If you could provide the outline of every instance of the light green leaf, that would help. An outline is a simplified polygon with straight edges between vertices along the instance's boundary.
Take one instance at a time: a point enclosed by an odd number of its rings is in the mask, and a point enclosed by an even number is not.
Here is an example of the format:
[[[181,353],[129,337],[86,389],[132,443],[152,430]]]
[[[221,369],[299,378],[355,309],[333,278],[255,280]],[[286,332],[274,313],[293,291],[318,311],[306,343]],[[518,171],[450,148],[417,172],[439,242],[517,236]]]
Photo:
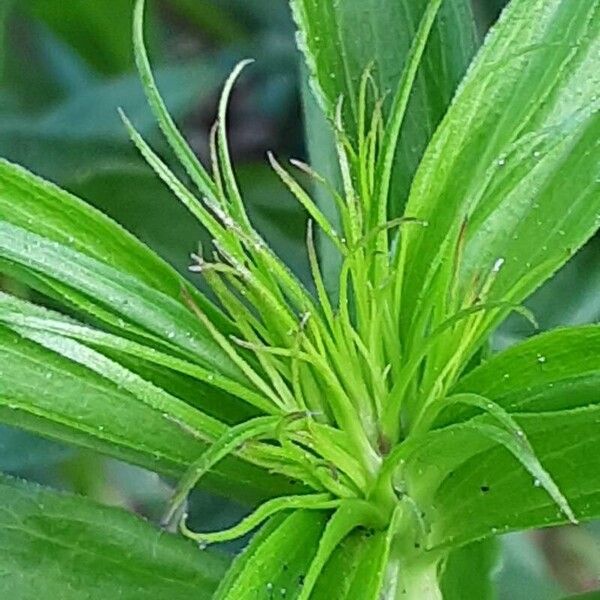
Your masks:
[[[388,113],[414,36],[427,4],[427,0],[373,1],[293,0],[292,7],[300,31],[299,44],[310,70],[311,84],[323,110],[331,119],[340,95],[344,98],[346,110],[345,129],[351,139],[355,139],[358,125],[358,88],[365,69],[371,64],[380,96],[384,101],[384,115]],[[425,147],[441,118],[477,46],[473,17],[468,2],[460,0],[445,3],[438,18],[427,47],[400,138],[395,166],[395,185],[392,196],[400,199],[394,203],[394,214],[398,211],[407,195],[411,180]],[[320,161],[317,156],[313,156],[314,165],[318,168]]]
[[[378,531],[357,530],[346,538],[338,547],[327,563],[320,575],[310,599],[319,600],[351,600],[359,598],[363,600],[379,600],[381,596],[381,588],[387,555],[386,532]]]
[[[309,152],[314,168],[336,186],[340,178],[332,128],[325,115],[331,120],[339,98],[343,96],[346,113],[344,127],[351,140],[355,140],[358,124],[356,111],[359,83],[366,69],[371,65],[386,118],[387,117],[416,32],[429,0],[342,1],[293,0],[292,5],[299,31],[299,44],[308,65],[310,88],[305,84],[303,90]],[[393,169],[390,196],[390,213],[392,217],[401,214],[415,172],[426,146],[447,108],[457,86],[478,46],[473,18],[468,0],[444,2],[430,36],[399,137]],[[335,291],[339,259],[333,247],[325,240],[321,240],[321,259],[328,288]],[[337,222],[334,201],[327,191],[319,188],[315,192],[323,210],[333,223]],[[374,104],[371,98],[367,114],[373,110]],[[360,36],[355,28],[360,23]]]
[[[52,184],[7,161],[0,161],[0,219],[71,248],[132,275],[154,288],[174,297],[180,296],[181,278],[165,263],[113,221],[77,198]]]
[[[215,600],[254,600],[255,596],[291,598],[296,598],[300,593],[306,573],[317,548],[327,517],[326,513],[315,511],[295,511],[284,519],[276,517],[258,532],[244,552],[236,559],[215,595]]]
[[[553,331],[528,340],[497,355],[465,376],[455,387],[455,391],[485,395],[510,413],[529,440],[537,458],[556,483],[573,508],[578,519],[591,519],[600,515],[600,487],[596,458],[600,448],[600,398],[598,394],[598,379],[600,375],[600,327],[591,325]],[[441,435],[439,442],[428,444],[426,461],[432,470],[422,480],[438,478],[441,471],[451,474],[442,476],[433,506],[442,514],[440,528],[448,527],[459,504],[461,513],[468,521],[452,524],[454,540],[472,540],[495,532],[562,523],[564,518],[542,490],[542,483],[527,475],[502,448],[491,448],[482,440],[470,440],[461,433],[460,424],[433,432],[432,436]],[[438,426],[479,420],[470,409],[450,409],[438,421]]]
[[[600,128],[597,99],[600,13],[598,2],[579,4],[557,0],[514,0],[501,18],[476,59],[426,153],[415,178],[406,212],[429,222],[429,227],[407,231],[403,238],[410,261],[405,261],[404,302],[407,312],[406,329],[417,335],[435,306],[435,319],[444,319],[444,296],[457,277],[461,292],[473,291],[475,276],[481,281],[494,273],[494,279],[487,299],[521,302],[568,259],[597,229],[599,206],[594,199],[598,183],[596,152]],[[460,266],[455,267],[447,257],[454,255],[466,223]],[[502,315],[496,311],[487,316],[480,333],[482,337]],[[569,30],[569,43],[565,43],[565,30]]]
[[[110,323],[130,334],[145,335],[155,345],[174,348],[178,347],[205,366],[239,381],[244,381],[236,368],[188,309],[180,302],[155,290],[137,279],[110,266],[64,246],[30,233],[25,230],[0,221],[0,258],[75,290],[91,300],[86,309],[94,316],[103,319],[106,312],[119,317]],[[98,304],[100,311],[94,310]]]
[[[595,237],[555,275],[530,297],[525,304],[537,318],[541,330],[547,330],[563,326],[582,325],[600,321],[600,263],[597,259],[600,255],[600,238]],[[492,342],[495,350],[502,350],[529,336],[532,330],[520,318],[511,316],[494,332]]]
[[[192,408],[153,386],[83,346],[57,336],[40,339],[47,347],[26,339],[2,326],[0,330],[0,421],[23,428],[60,441],[99,451],[165,474],[181,475],[191,463],[201,455],[206,446],[191,429],[180,424]],[[293,488],[283,480],[237,459],[229,458],[207,475],[206,486],[221,490],[251,503],[269,496],[275,491],[284,493]],[[176,404],[183,412],[179,415],[172,412]],[[194,422],[202,414],[195,410]]]
[[[600,403],[599,387],[600,383],[600,325],[589,325],[555,330],[532,338],[494,356],[481,366],[470,372],[458,382],[453,391],[457,393],[475,393],[489,398],[511,413],[523,412],[536,413],[564,410]],[[456,421],[459,417],[446,410],[445,423]]]
[[[151,597],[187,600],[191,597],[209,600],[227,566],[227,557],[211,552],[200,553],[195,545],[158,530],[139,518],[118,509],[100,506],[82,497],[70,496],[6,477],[0,477],[0,592],[2,596],[22,599],[44,597],[66,600],[103,600],[110,597],[136,600]]]

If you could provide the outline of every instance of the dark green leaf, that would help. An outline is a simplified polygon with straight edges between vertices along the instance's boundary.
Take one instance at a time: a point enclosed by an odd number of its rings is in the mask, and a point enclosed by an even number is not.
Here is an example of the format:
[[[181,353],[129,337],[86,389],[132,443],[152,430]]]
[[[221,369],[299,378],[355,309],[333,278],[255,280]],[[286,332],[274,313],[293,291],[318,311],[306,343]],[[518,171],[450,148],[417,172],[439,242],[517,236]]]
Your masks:
[[[468,598],[483,600],[493,600],[496,596],[493,583],[493,574],[497,566],[499,555],[499,542],[495,539],[489,539],[471,544],[451,552],[445,564],[441,584],[444,600],[462,600]]]
[[[127,135],[117,111],[119,107],[133,119],[142,134],[147,135],[155,131],[157,126],[147,106],[144,94],[136,74],[127,74],[116,78],[94,83],[73,94],[38,117],[20,117],[18,121],[4,119],[2,136],[10,139],[11,129],[18,133],[60,139],[62,145],[80,139],[111,140],[127,143]],[[193,61],[185,64],[157,69],[156,74],[157,83],[164,92],[165,101],[171,113],[176,117],[184,115],[193,106],[197,106],[216,90],[225,73],[223,62],[217,56],[205,61]]]
[[[22,474],[32,469],[40,468],[45,469],[60,462],[69,456],[70,450],[62,445],[48,441],[11,427],[0,426],[0,471],[15,474]]]
[[[200,552],[195,545],[159,531],[140,519],[119,509],[103,507],[83,498],[62,494],[2,476],[0,484],[0,593],[4,597],[23,599],[45,597],[66,600],[104,600],[108,598],[134,600],[155,597],[174,599],[210,598],[224,572],[228,561],[224,556],[210,552]]]

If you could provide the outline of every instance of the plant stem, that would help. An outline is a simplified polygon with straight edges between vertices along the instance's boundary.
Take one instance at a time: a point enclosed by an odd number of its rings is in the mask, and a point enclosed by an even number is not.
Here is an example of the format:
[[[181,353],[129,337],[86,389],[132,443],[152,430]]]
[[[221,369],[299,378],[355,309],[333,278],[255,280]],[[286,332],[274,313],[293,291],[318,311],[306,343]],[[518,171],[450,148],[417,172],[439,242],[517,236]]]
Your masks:
[[[442,600],[442,595],[439,583],[438,575],[437,562],[427,564],[406,566],[404,570],[400,575],[400,580],[396,592],[394,600]]]
[[[398,505],[390,524],[390,543],[388,559],[381,600],[442,600],[439,577],[439,567],[442,556],[438,551],[426,551],[425,533],[413,506],[410,500],[404,497]]]

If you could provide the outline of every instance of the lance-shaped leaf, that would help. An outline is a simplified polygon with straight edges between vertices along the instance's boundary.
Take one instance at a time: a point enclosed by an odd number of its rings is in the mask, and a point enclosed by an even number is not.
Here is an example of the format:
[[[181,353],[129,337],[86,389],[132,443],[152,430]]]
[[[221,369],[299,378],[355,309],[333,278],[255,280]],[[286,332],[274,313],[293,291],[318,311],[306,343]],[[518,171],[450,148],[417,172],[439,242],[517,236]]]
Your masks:
[[[66,245],[78,251],[136,277],[159,290],[174,297],[178,296],[181,284],[179,276],[165,263],[118,225],[101,213],[65,191],[17,166],[5,161],[0,161],[0,219],[56,242]]]
[[[188,403],[221,420],[234,423],[257,412],[252,406],[260,406],[265,402],[262,397],[246,385],[240,384],[207,368],[140,343],[82,324],[71,318],[0,292],[0,322],[18,332],[25,332],[32,336],[35,332],[48,333],[79,341],[91,347],[96,348],[142,375],[149,374],[149,379],[165,389],[176,390],[175,395],[184,398]]]
[[[215,600],[249,600],[257,596],[291,598],[297,597],[301,591],[305,574],[317,549],[318,543],[327,519],[326,512],[297,510],[285,518],[275,516],[256,534],[246,549],[234,562],[215,595]]]
[[[383,531],[377,531],[357,530],[348,536],[338,547],[326,564],[318,579],[311,597],[317,600],[351,600],[356,597],[366,600],[377,600],[382,597],[385,577],[389,555],[389,546],[387,532]]]
[[[63,288],[72,289],[76,295],[91,299],[84,305],[75,300],[76,305],[104,321],[107,314],[114,316],[109,322],[132,334],[144,335],[145,330],[154,345],[178,347],[192,356],[203,364],[239,380],[241,375],[210,335],[183,303],[158,291],[125,272],[120,271],[105,263],[98,261],[70,248],[34,234],[5,222],[0,221],[0,257],[9,264],[14,264],[42,277],[46,280],[55,281]]]
[[[87,347],[57,335],[29,332],[29,340],[3,326],[0,330],[0,421],[39,433],[44,436],[101,452],[164,474],[180,476],[206,448],[206,443],[224,431],[226,427],[213,419],[207,418],[183,402]],[[207,476],[206,485],[251,503],[294,488],[284,480],[236,458],[228,458]]]
[[[331,0],[292,0],[292,7],[299,30],[299,44],[309,68],[311,85],[323,111],[331,119],[340,96],[345,100],[345,129],[351,140],[356,141],[359,128],[359,93],[360,81],[366,69],[370,67],[387,118],[415,35],[428,4],[428,0],[374,1],[346,0],[342,2]],[[477,47],[477,38],[469,1],[445,1],[433,28],[417,78],[399,140],[394,171],[393,210],[398,211],[407,195],[412,178],[426,145],[443,115]],[[326,154],[314,147],[313,162],[318,168]],[[371,114],[375,101],[372,97],[366,115]]]
[[[592,325],[553,331],[533,338],[500,353],[466,375],[454,388],[455,392],[481,394],[510,413],[529,441],[539,462],[551,476],[579,519],[596,518],[600,513],[600,485],[598,463],[600,447],[600,397],[598,393],[600,372],[600,327]],[[438,488],[432,506],[438,516],[439,535],[452,537],[443,543],[468,541],[503,531],[561,523],[566,519],[543,489],[543,483],[520,467],[504,448],[496,447],[483,437],[473,438],[478,422],[488,417],[476,416],[474,409],[449,406],[437,420],[438,430],[431,433],[432,441],[414,464],[421,470],[420,485],[428,481]],[[452,522],[459,512],[466,520],[457,525]],[[464,424],[470,424],[472,434],[462,430]],[[446,528],[454,533],[439,533]]]
[[[558,327],[582,325],[600,321],[600,265],[598,259],[600,252],[600,238],[595,237],[555,275],[530,297],[525,303],[527,307],[536,316],[541,330],[550,330]],[[531,335],[531,328],[517,316],[507,319],[493,334],[493,346],[495,350],[502,350]]]
[[[568,521],[536,479],[515,464],[514,458],[502,447],[481,448],[469,459],[452,470],[437,489],[431,508],[436,515],[429,541],[432,546],[461,545],[482,538],[509,531],[562,524]],[[600,407],[589,407],[551,413],[515,415],[515,419],[526,434],[535,450],[537,457],[551,475],[568,501],[579,521],[594,519],[600,517],[600,472],[598,458],[600,454]],[[465,439],[458,441],[454,451],[449,444],[446,448],[446,455],[465,450]],[[428,469],[433,470],[437,466],[432,464]]]
[[[63,245],[97,261],[138,279],[144,284],[174,299],[179,299],[182,287],[186,287],[206,312],[211,315],[215,323],[226,326],[225,318],[211,303],[193,289],[176,271],[119,225],[86,203],[58,187],[7,161],[0,160],[0,222],[6,222],[53,242]],[[10,265],[0,260],[0,269],[22,280],[46,293],[61,297],[68,295],[71,302],[83,303],[84,299],[74,289],[69,292],[55,282],[51,287],[43,275],[32,277],[31,269],[10,261]],[[94,294],[86,299],[93,304]]]
[[[504,13],[475,60],[424,157],[414,181],[406,212],[430,222],[428,228],[408,231],[403,235],[407,259],[403,306],[412,312],[422,312],[423,324],[434,306],[438,308],[456,279],[463,293],[494,270],[494,265],[503,265],[496,275],[488,299],[521,302],[570,257],[596,231],[600,206],[597,199],[598,171],[597,151],[600,128],[597,91],[600,68],[600,7],[596,1],[583,4],[556,0],[514,0]],[[449,259],[461,244],[462,248],[458,268]],[[498,316],[497,311],[486,318],[489,328]]]
[[[349,139],[355,142],[360,126],[357,111],[360,82],[366,70],[370,68],[378,88],[378,97],[367,96],[366,114],[369,119],[377,100],[383,101],[384,114],[387,119],[420,22],[429,0],[342,1],[292,0],[292,7],[299,31],[299,44],[308,66],[308,82],[303,89],[308,148],[312,163],[320,174],[337,187],[341,187],[333,130],[331,123],[339,98],[343,98],[345,112],[344,127]],[[415,172],[426,146],[443,116],[458,84],[478,46],[469,1],[447,1],[443,4],[430,36],[421,66],[417,74],[406,116],[399,133],[392,172],[389,209],[392,217],[401,214]],[[325,282],[332,293],[337,287],[337,276],[340,265],[338,253],[327,239],[319,239]],[[335,203],[329,192],[318,185],[315,193],[322,209],[333,223],[337,222]]]
[[[494,356],[481,366],[473,370],[460,380],[453,390],[458,393],[465,392],[479,394],[493,400],[511,413],[519,412],[534,413],[549,412],[600,404],[600,325],[590,325],[556,330],[532,338]],[[439,424],[449,423],[464,419],[470,413],[461,409],[448,409]]]
[[[229,563],[226,557],[213,552],[200,553],[195,545],[158,530],[142,520],[120,509],[104,507],[82,497],[68,495],[6,477],[0,477],[0,592],[3,597],[23,598],[46,597],[67,600],[118,598],[140,599],[148,597],[168,598],[173,600],[193,598],[209,600]]]

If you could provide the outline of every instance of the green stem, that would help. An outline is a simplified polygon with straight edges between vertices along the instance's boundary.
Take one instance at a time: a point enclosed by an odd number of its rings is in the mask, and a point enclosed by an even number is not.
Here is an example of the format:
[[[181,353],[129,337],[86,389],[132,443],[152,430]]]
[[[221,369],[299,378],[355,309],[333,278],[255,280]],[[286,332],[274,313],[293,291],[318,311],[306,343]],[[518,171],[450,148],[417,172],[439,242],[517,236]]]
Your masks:
[[[398,504],[390,523],[389,534],[389,551],[381,598],[387,600],[442,600],[439,576],[439,567],[442,556],[439,552],[426,550],[426,531],[420,516],[416,513],[417,508],[409,497],[404,496]]]
[[[424,562],[420,564],[407,565],[401,570],[394,600],[442,600],[443,596],[440,588],[437,562],[429,563]]]

